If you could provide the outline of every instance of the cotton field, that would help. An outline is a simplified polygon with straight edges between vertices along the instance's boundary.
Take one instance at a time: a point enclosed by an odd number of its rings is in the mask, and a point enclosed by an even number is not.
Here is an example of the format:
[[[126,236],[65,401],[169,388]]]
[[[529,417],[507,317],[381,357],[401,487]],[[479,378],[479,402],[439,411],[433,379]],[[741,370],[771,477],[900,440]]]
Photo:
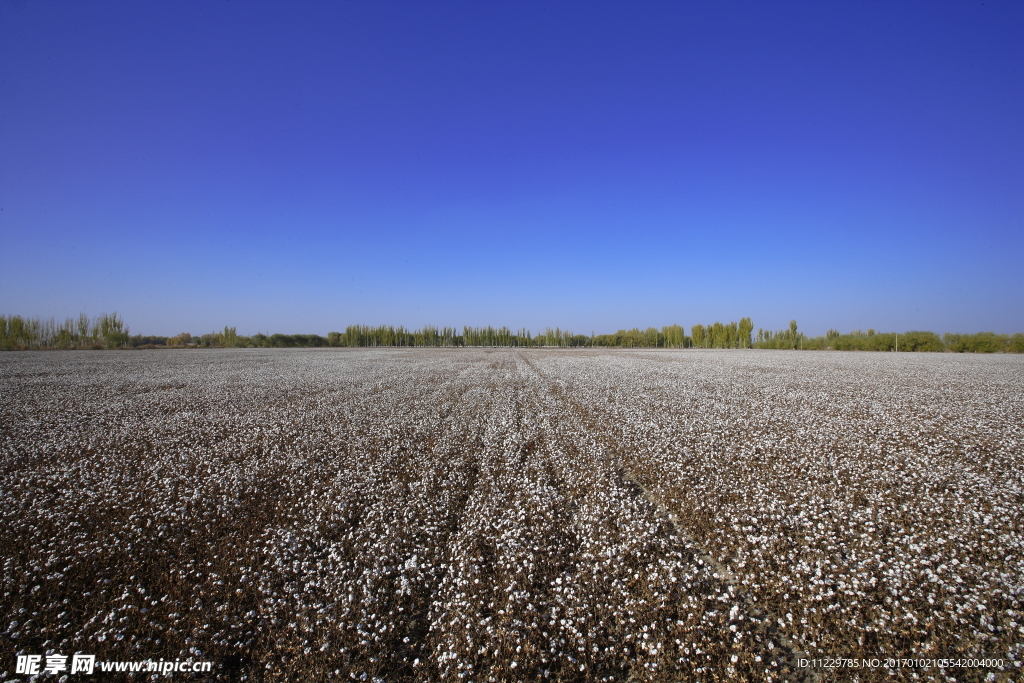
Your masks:
[[[213,679],[255,681],[641,681],[1022,680],[1024,668],[1024,357],[762,351],[417,350],[243,350],[133,352],[29,352],[0,354],[0,562],[0,681],[31,680],[14,670],[17,654],[87,653],[111,660],[214,660]]]

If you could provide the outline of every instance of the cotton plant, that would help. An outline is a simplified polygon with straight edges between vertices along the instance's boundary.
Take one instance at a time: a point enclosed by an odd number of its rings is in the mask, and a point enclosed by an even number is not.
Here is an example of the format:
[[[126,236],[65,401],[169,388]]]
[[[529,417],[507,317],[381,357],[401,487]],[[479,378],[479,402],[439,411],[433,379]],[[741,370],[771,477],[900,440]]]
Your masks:
[[[553,680],[636,681],[775,681],[800,677],[799,656],[999,657],[995,680],[1013,680],[1022,665],[1022,533],[1024,370],[1016,357],[904,356],[711,351],[443,350],[230,350],[153,355],[19,354],[0,363],[0,487],[7,503],[0,511],[0,656],[11,663],[16,653],[90,653],[109,660],[239,657],[242,680],[476,681]],[[859,671],[860,680],[957,676],[957,671]]]

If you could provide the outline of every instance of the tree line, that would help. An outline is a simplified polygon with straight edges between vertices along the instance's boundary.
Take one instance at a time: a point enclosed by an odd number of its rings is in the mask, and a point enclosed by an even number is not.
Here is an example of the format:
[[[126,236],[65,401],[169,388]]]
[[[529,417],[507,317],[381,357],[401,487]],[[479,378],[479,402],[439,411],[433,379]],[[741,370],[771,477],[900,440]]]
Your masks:
[[[8,316],[0,315],[0,349],[29,349],[36,348],[59,349],[109,349],[127,346],[130,340],[129,329],[116,312],[111,314],[105,314],[92,318],[83,313],[76,319],[68,318],[59,323],[54,319],[29,318],[16,315]]]
[[[981,332],[973,334],[962,334],[946,333],[941,336],[929,331],[888,332],[854,330],[845,335],[832,328],[824,336],[810,337],[799,332],[796,321],[791,321],[789,328],[777,331],[759,330],[754,348],[804,350],[939,352],[1004,353],[1024,353],[1024,333],[1000,334],[992,332]]]
[[[576,334],[566,328],[548,328],[535,335],[525,328],[513,331],[506,327],[438,327],[428,325],[416,330],[386,325],[349,325],[344,332],[331,331],[325,337],[315,334],[270,334],[238,335],[235,327],[196,336],[186,332],[171,337],[132,335],[117,313],[90,318],[84,312],[77,319],[69,318],[62,322],[17,316],[0,316],[0,349],[233,348],[390,347],[412,347],[625,348],[675,348],[892,351],[925,352],[1024,353],[1024,334],[1007,335],[988,332],[961,334],[914,331],[900,333],[853,330],[846,335],[831,329],[824,336],[811,337],[800,332],[795,319],[783,330],[758,329],[755,337],[751,318],[745,317],[736,322],[692,325],[689,336],[679,324],[661,327],[622,329],[612,334]]]

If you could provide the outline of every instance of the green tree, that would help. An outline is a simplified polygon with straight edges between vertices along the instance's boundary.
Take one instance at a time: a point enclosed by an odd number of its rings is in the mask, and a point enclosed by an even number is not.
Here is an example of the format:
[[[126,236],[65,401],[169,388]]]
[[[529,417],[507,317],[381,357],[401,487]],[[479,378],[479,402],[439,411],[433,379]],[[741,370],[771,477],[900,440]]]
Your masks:
[[[699,348],[706,348],[706,331],[704,326],[700,324],[691,326],[691,337],[694,347]]]
[[[739,338],[739,348],[751,348],[753,344],[752,336],[753,326],[752,321],[750,317],[745,317],[740,319],[738,332]]]

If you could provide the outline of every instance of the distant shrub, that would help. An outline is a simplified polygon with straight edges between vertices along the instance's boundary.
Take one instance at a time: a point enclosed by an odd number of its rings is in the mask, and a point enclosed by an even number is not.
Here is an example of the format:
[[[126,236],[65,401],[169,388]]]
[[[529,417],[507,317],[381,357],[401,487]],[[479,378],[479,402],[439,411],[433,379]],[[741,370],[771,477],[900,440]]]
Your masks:
[[[192,344],[192,334],[185,332],[183,332],[167,340],[167,346],[174,347],[183,347]]]

